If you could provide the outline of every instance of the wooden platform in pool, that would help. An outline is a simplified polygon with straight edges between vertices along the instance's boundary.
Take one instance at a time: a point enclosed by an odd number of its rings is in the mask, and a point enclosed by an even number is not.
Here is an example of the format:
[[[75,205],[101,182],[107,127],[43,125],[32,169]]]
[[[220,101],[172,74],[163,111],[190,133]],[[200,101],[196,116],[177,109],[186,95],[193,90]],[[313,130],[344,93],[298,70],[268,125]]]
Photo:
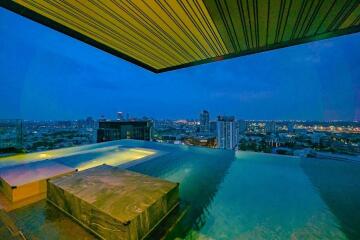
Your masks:
[[[102,165],[97,167],[78,172],[71,175],[53,179],[48,182],[48,200],[64,212],[71,216],[81,224],[103,239],[142,239],[154,229],[179,203],[179,184],[171,182],[110,166],[106,165]]]
[[[0,169],[0,188],[1,192],[0,201],[2,208],[8,211],[40,200],[46,198],[47,180],[56,177],[75,172],[76,169],[51,161],[41,161],[39,162],[34,162]]]

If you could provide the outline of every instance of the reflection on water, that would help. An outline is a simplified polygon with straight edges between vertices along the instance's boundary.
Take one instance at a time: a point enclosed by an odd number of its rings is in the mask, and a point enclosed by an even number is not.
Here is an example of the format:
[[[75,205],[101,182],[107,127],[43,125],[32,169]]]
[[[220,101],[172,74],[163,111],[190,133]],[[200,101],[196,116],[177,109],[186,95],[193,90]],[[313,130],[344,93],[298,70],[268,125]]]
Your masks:
[[[236,157],[226,152],[208,154],[200,152],[204,149],[193,149],[179,153],[173,153],[143,164],[133,167],[132,170],[167,179],[180,182],[180,197],[190,205],[189,211],[186,216],[174,229],[167,238],[172,239],[176,237],[190,239],[351,239],[344,229],[342,221],[319,193],[319,190],[304,172],[304,159],[274,155],[243,152],[238,153]],[[343,184],[353,182],[355,176],[359,177],[359,165],[357,171],[353,171],[352,178],[344,177],[345,171],[339,171],[337,177],[342,179]],[[356,220],[347,215],[347,221],[353,222],[347,227],[353,231],[359,230]],[[359,207],[352,204],[345,206],[338,206],[338,210],[346,212],[346,208],[357,207],[352,213],[359,215]],[[330,177],[320,173],[320,178],[325,182]],[[357,189],[348,189],[352,194],[346,194],[349,198]],[[315,176],[318,170],[315,166],[312,170]],[[337,199],[339,193],[334,192],[333,198]],[[352,196],[358,205],[359,197]],[[324,168],[325,173],[330,169]],[[315,159],[306,159],[310,162]]]
[[[219,187],[227,173],[234,159],[234,151],[216,150],[210,150],[203,148],[189,148],[182,151],[173,152],[166,155],[133,167],[129,170],[140,172],[145,174],[162,178],[172,181],[180,183],[180,197],[186,208],[189,207],[186,215],[177,225],[167,238],[171,239],[178,237],[185,237],[190,228],[200,229],[206,224],[206,212],[208,207],[214,199]]]
[[[341,229],[346,235],[349,240],[360,240],[360,164],[351,162],[339,161],[329,161],[322,159],[302,159],[301,166],[308,177],[316,188],[323,200],[338,220],[341,225]]]
[[[73,147],[58,149],[32,153],[24,154],[19,154],[11,156],[5,157],[0,157],[0,167],[9,166],[30,162],[37,161],[62,158],[63,157],[75,157],[78,155],[84,155],[88,154],[90,156],[95,153],[100,153],[105,154],[110,152],[119,148],[121,141],[114,141],[110,142],[86,145]]]
[[[338,223],[331,212],[327,208],[299,166],[299,159],[265,154],[247,153],[239,153],[234,161],[217,194],[207,211],[206,224],[199,231],[195,229],[188,234],[188,239],[314,239],[336,239],[347,239],[338,227]]]
[[[73,156],[62,157],[53,161],[78,169],[80,171],[101,165],[106,164],[112,166],[116,166],[136,160],[141,159],[147,158],[156,154],[156,151],[150,149],[134,148],[119,147],[115,148],[110,150],[112,151],[102,152],[103,151],[97,152],[85,153],[77,154],[75,157]]]
[[[44,200],[39,202],[20,209],[14,210],[10,215],[15,221],[17,225],[28,239],[57,239],[70,240],[74,239],[79,240],[93,240],[98,239],[60,211],[50,204]]]

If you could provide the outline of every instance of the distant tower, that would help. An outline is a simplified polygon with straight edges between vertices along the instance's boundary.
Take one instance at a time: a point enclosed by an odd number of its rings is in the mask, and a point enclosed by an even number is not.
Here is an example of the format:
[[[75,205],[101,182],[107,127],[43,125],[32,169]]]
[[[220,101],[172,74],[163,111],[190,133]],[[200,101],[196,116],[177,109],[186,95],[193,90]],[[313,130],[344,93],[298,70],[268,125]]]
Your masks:
[[[270,122],[266,122],[265,127],[265,132],[269,134],[277,132],[276,131],[276,125],[275,121],[268,121]]]
[[[289,122],[287,126],[288,128],[288,132],[290,133],[294,132],[294,123],[293,122]]]
[[[218,148],[229,149],[233,149],[237,146],[238,142],[238,128],[234,117],[232,116],[218,116],[217,125],[217,146]]]
[[[239,130],[239,134],[243,134],[246,133],[247,129],[247,122],[244,120],[239,120],[238,123]]]
[[[216,135],[217,133],[217,121],[211,121],[209,122],[210,128],[210,133]]]
[[[95,122],[92,117],[87,117],[85,121],[86,123],[86,127],[89,128],[94,128],[95,126]]]
[[[15,151],[17,149],[22,149],[23,147],[23,121],[19,119],[1,119],[0,122],[0,151],[5,150],[11,152]]]
[[[210,129],[209,117],[210,119],[209,112],[205,110],[200,113],[200,132],[204,133],[208,133]]]
[[[124,119],[124,117],[123,112],[117,112],[117,120],[119,121],[123,121]]]

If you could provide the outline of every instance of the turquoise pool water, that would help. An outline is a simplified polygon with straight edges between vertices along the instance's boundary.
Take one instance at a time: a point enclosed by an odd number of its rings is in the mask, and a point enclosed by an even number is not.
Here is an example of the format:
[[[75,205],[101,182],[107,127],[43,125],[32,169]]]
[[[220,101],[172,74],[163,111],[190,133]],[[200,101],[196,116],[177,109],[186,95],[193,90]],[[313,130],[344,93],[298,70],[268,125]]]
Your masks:
[[[162,153],[128,168],[131,170],[181,183],[180,184],[180,196],[182,201],[178,222],[172,224],[166,239],[329,239],[343,239],[356,240],[360,239],[360,164],[356,163],[327,160],[300,158],[258,153],[244,152],[235,153],[231,151],[161,144],[126,140],[121,142],[120,149],[147,149]],[[49,239],[45,236],[52,236],[52,239],[73,239],[73,232],[63,231],[75,224],[45,202],[41,202],[12,212],[12,216],[23,231],[35,239]],[[70,157],[53,159],[64,163],[77,164],[92,160],[96,154],[92,152],[78,157],[73,153],[74,162]],[[77,230],[77,239],[93,239],[94,237],[84,231]]]
[[[199,148],[187,148],[178,153],[169,154],[130,168],[132,170],[174,181],[180,182],[180,191],[182,200],[188,203],[189,211],[182,221],[177,225],[168,238],[172,239],[178,237],[188,239],[354,239],[360,239],[360,164],[328,160],[310,159],[246,152],[236,153],[218,150],[210,150]]]

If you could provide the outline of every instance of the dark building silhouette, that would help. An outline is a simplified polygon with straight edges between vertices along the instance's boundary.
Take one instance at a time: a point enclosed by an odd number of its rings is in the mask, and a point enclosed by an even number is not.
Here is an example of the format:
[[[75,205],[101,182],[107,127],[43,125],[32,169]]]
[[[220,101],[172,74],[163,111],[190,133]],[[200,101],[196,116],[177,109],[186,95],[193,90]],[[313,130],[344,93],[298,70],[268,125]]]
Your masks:
[[[99,127],[97,131],[97,142],[103,142],[124,139],[131,139],[144,140],[151,141],[151,137],[152,121],[99,121]]]
[[[208,133],[210,130],[210,126],[209,122],[210,116],[208,111],[204,110],[200,113],[200,132],[204,133]]]
[[[0,153],[5,152],[16,152],[22,149],[23,147],[23,121],[19,119],[0,119]]]

